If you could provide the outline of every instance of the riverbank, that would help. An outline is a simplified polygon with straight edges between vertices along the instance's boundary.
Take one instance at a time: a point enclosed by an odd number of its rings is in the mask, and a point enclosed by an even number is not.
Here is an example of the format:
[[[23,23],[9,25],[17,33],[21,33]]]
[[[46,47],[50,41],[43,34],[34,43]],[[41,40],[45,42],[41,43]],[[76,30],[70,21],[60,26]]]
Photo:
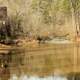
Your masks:
[[[58,44],[54,43],[56,44],[52,43],[54,44],[50,43],[42,43],[38,44],[38,42],[36,40],[27,42],[23,40],[24,44],[23,46],[23,42],[21,45],[15,45],[12,47],[10,48],[15,48],[15,50],[12,50],[12,54],[11,57],[12,61],[11,64],[12,64],[9,68],[11,76],[13,74],[17,74],[15,75],[19,74],[19,75],[23,73],[24,72],[25,74],[29,74],[33,76],[34,75],[43,76],[47,76],[48,74],[48,76],[52,74],[54,74],[54,70],[57,69],[64,73],[64,74],[68,74],[75,71],[75,72],[79,72],[80,70],[79,60],[80,55],[78,54],[77,58],[78,57],[77,61],[78,60],[77,64],[76,61],[76,56],[74,56],[74,54],[77,55],[77,49],[79,53],[80,52],[80,48],[79,44],[78,46],[74,43],[56,43]],[[24,49],[24,53],[22,50],[22,49]],[[20,50],[18,53],[18,49]],[[20,63],[21,61],[22,59],[22,63]],[[75,66],[76,64],[76,68]],[[20,52],[21,51],[21,54]]]

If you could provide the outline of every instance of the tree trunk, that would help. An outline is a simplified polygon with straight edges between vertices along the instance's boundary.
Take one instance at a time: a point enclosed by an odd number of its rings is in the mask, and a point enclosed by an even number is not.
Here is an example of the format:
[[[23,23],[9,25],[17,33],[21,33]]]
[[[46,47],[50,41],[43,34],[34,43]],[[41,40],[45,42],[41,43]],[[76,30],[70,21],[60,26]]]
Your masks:
[[[72,24],[75,31],[75,36],[78,36],[79,28],[77,22],[76,12],[75,7],[73,4],[74,2],[73,1],[75,0],[70,0],[71,8],[72,20]],[[76,4],[76,3],[75,2],[75,4]]]

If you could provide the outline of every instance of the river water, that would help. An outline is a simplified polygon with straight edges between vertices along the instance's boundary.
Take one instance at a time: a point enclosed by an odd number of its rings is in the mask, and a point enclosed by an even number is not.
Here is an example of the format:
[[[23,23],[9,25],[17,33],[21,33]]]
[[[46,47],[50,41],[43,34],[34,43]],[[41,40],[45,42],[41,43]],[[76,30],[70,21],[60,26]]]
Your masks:
[[[2,79],[0,80],[80,80],[80,74],[79,76],[80,68],[80,61],[79,63],[80,57],[79,59],[80,55],[80,48],[79,44],[74,44],[70,43],[68,44],[55,44],[51,45],[47,44],[41,45],[37,47],[29,48],[24,48],[24,52],[23,50],[19,51],[18,50],[12,51],[10,53],[10,63],[8,64],[7,71],[5,68],[6,73],[4,73],[1,77]]]

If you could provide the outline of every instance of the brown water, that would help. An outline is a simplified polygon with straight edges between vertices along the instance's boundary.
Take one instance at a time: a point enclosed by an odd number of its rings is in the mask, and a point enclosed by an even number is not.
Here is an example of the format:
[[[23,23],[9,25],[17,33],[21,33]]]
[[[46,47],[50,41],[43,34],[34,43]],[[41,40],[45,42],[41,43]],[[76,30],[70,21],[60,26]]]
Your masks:
[[[24,48],[24,51],[20,51],[16,50],[15,51],[11,51],[11,60],[8,68],[10,73],[10,75],[15,74],[18,76],[19,76],[23,73],[27,75],[34,76],[32,75],[42,76],[40,77],[44,76],[48,76],[56,74],[64,75],[69,76],[69,78],[71,79],[69,80],[73,80],[70,78],[72,75],[72,77],[76,75],[73,73],[79,73],[80,71],[80,61],[79,63],[80,57],[79,59],[80,55],[80,48],[79,44],[54,44],[52,45],[46,44],[42,45],[41,45],[37,47],[31,48]],[[80,79],[76,79],[74,80],[78,80]],[[79,77],[79,74],[78,75]]]

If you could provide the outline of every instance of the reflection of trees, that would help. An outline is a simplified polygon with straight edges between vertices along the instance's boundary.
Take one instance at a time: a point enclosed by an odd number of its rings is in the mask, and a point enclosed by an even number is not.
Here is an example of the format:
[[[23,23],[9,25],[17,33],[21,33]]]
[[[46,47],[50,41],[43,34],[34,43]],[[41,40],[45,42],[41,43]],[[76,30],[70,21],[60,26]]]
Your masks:
[[[11,58],[9,54],[0,54],[0,76],[1,80],[8,80],[10,77],[9,65]]]
[[[20,50],[16,49],[11,51],[10,52],[11,61],[10,62],[12,66],[17,66],[25,64],[24,63],[24,54],[25,54],[23,49],[18,49]]]
[[[51,74],[54,67],[53,66],[53,61],[51,55],[45,55],[45,59],[44,68],[45,75],[47,73]]]

